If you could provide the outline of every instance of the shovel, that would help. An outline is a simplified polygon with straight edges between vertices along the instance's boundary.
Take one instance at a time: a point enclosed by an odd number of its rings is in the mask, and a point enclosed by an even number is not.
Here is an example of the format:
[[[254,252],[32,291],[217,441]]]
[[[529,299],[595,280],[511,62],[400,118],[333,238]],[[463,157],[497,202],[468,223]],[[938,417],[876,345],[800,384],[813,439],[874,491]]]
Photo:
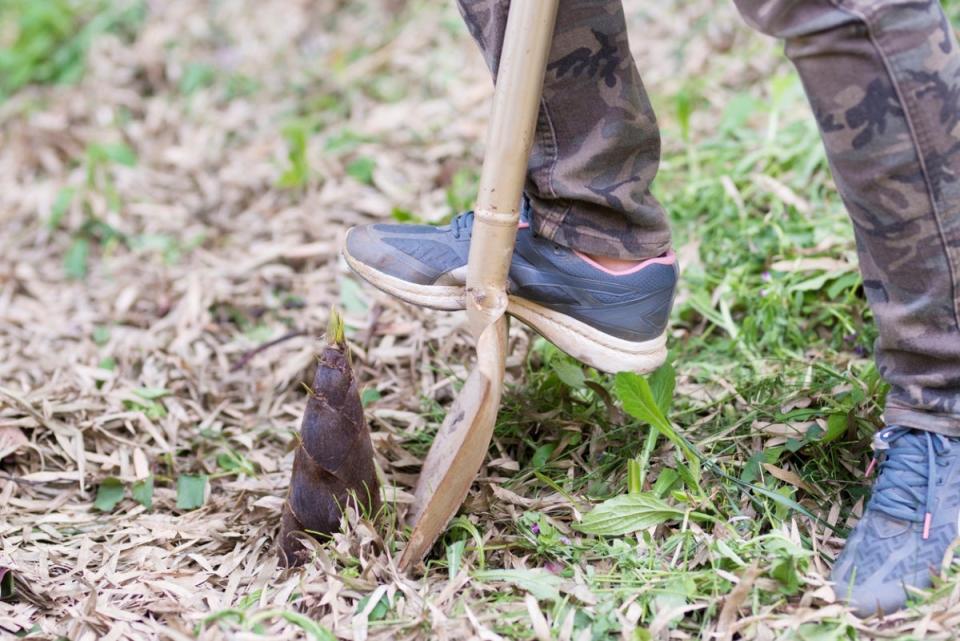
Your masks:
[[[466,307],[470,329],[476,340],[477,362],[439,430],[422,468],[410,514],[412,535],[398,562],[401,570],[407,571],[422,560],[462,503],[485,458],[492,435],[501,400],[507,344],[507,278],[516,239],[522,193],[541,97],[544,75],[553,34],[559,0],[513,0],[510,7],[498,72],[469,252],[466,285]]]

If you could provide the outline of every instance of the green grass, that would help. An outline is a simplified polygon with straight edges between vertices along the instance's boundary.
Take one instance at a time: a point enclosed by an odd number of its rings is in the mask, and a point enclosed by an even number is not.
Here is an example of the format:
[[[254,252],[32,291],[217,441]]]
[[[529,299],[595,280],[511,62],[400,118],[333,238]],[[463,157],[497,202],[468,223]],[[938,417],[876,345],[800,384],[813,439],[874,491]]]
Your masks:
[[[489,568],[491,556],[507,554],[526,560],[527,574],[481,571],[475,533],[452,525],[430,564],[432,572],[447,573],[451,563],[473,563],[479,580],[502,588],[490,597],[501,608],[525,592],[535,593],[556,632],[569,615],[574,619],[574,636],[589,628],[589,639],[616,639],[620,626],[613,613],[630,602],[643,609],[642,621],[652,621],[664,608],[700,605],[671,624],[694,636],[705,634],[718,617],[721,600],[735,585],[730,579],[754,566],[764,589],[752,591],[753,608],[782,607],[808,589],[805,577],[814,555],[809,526],[816,521],[821,537],[829,507],[839,502],[845,515],[866,490],[856,470],[866,466],[870,437],[878,424],[885,389],[868,357],[875,334],[857,270],[852,231],[832,183],[815,124],[795,77],[774,78],[763,92],[774,97],[692,108],[688,95],[676,100],[672,122],[720,113],[715,135],[692,142],[681,125],[664,131],[668,149],[655,191],[670,213],[684,269],[680,298],[674,312],[671,360],[677,374],[666,370],[651,378],[654,399],[669,379],[678,389],[659,403],[666,415],[642,407],[611,377],[585,368],[540,339],[528,361],[524,380],[507,393],[494,440],[521,468],[503,486],[525,497],[562,493],[583,511],[595,500],[621,530],[610,536],[588,518],[579,526],[537,511],[524,511],[502,543],[481,549]],[[599,602],[588,607],[549,588],[553,576],[571,579],[582,573]],[[791,638],[852,638],[853,630],[841,621],[800,627]],[[799,434],[770,448],[754,424],[783,423],[804,426]],[[515,620],[505,619],[495,631],[509,638],[523,638],[533,633],[520,601]],[[648,441],[651,423],[671,429],[695,452],[695,465],[664,437]],[[411,436],[404,446],[422,455],[433,438],[430,430]],[[774,477],[765,465],[793,472],[811,492]],[[831,259],[826,269],[794,269],[794,260]]]
[[[0,101],[26,85],[71,83],[80,79],[84,73],[87,53],[94,39],[105,33],[113,33],[128,37],[134,32],[143,19],[147,4],[139,0],[112,2],[104,0],[0,0]]]
[[[641,620],[651,621],[666,606],[701,605],[672,623],[693,636],[704,634],[717,617],[720,599],[734,587],[729,578],[755,565],[767,589],[752,592],[753,608],[783,605],[807,589],[805,577],[813,556],[808,514],[824,520],[832,503],[842,504],[844,514],[865,492],[860,476],[850,472],[867,465],[868,440],[878,423],[885,389],[868,357],[875,334],[857,273],[852,232],[832,184],[816,128],[795,78],[775,78],[763,91],[774,99],[747,99],[727,105],[691,105],[688,95],[675,100],[676,113],[665,121],[679,123],[705,109],[721,114],[714,136],[689,142],[682,125],[664,132],[668,150],[655,191],[671,215],[683,266],[682,291],[674,313],[672,353],[678,391],[663,418],[636,410],[636,399],[619,397],[633,416],[619,417],[612,398],[618,396],[614,378],[585,369],[541,340],[529,360],[525,381],[509,392],[494,438],[521,467],[504,486],[527,497],[562,492],[583,509],[595,499],[624,527],[633,530],[631,519],[644,526],[633,535],[592,536],[590,521],[563,534],[544,513],[523,512],[505,548],[484,550],[488,560],[497,551],[525,559],[532,575],[502,577],[506,584],[522,592],[536,591],[539,566],[571,579],[581,571],[600,602],[588,608],[541,585],[541,603],[556,631],[572,611],[575,632],[588,627],[592,639],[615,638],[619,625],[611,614],[630,600],[645,610]],[[646,460],[637,461],[653,421],[664,420],[661,433],[672,425],[697,454],[697,466],[661,436]],[[432,562],[436,572],[443,571],[452,555],[478,553],[471,534],[455,526]],[[805,431],[771,448],[753,426],[758,422],[802,425]],[[796,629],[794,638],[851,638],[852,630],[840,622]],[[497,632],[513,639],[532,633],[521,611],[515,621],[504,621]],[[793,472],[812,493],[772,476],[764,464]],[[646,484],[628,489],[628,467],[646,465]],[[790,264],[797,259],[829,258],[826,269],[794,269]],[[407,444],[413,451],[425,448],[430,433]],[[509,590],[492,597],[501,603],[517,597]],[[590,439],[603,439],[603,449],[591,454]],[[577,454],[577,472],[570,475],[570,456]],[[497,574],[481,573],[482,581],[496,580]],[[665,524],[651,534],[649,524]]]

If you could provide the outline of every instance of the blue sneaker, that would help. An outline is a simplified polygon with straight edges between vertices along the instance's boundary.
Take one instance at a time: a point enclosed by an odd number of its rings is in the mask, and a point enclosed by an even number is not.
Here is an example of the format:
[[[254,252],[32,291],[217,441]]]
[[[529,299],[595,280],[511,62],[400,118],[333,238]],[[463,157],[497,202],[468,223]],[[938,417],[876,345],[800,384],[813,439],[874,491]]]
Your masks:
[[[849,603],[861,617],[880,611],[888,613],[902,608],[908,599],[908,587],[925,588],[931,586],[931,575],[939,572],[947,548],[960,534],[960,440],[929,432],[892,425],[878,433],[874,440],[874,449],[883,456],[878,477],[864,515],[852,533],[834,566],[831,577],[838,598]]]
[[[673,252],[654,258],[622,271],[610,271],[579,252],[561,246],[532,232],[526,211],[521,218],[508,286],[509,300],[508,313],[527,324],[564,351],[588,365],[607,372],[630,371],[645,373],[656,369],[666,358],[666,330],[679,272]],[[446,226],[375,224],[352,228],[348,233],[343,254],[354,272],[380,289],[412,304],[443,310],[464,310],[466,267],[474,213],[463,213]]]

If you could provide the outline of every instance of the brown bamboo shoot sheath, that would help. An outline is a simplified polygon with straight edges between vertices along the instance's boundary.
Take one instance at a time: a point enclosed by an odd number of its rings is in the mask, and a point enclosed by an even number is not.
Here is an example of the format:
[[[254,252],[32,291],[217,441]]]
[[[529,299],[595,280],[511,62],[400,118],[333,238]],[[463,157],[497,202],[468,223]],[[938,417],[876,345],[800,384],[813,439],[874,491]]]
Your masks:
[[[320,355],[303,419],[287,497],[282,510],[279,545],[282,559],[287,565],[300,565],[308,559],[308,552],[299,538],[304,533],[330,534],[339,530],[343,510],[349,503],[358,506],[365,514],[374,515],[380,506],[379,489],[369,429],[366,422],[344,335],[342,322],[334,311],[327,345]]]

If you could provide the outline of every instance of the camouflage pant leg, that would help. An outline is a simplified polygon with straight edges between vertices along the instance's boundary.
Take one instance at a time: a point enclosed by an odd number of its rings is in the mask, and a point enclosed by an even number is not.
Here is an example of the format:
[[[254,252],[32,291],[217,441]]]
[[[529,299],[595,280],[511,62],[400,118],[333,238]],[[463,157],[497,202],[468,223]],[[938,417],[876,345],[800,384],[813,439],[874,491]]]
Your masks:
[[[659,165],[660,139],[655,117],[629,49],[621,0],[560,0],[558,20],[548,66],[534,147],[530,162],[526,192],[534,204],[534,227],[541,234],[561,244],[594,254],[639,259],[660,255],[670,247],[670,232],[663,210],[648,190]],[[510,0],[458,0],[460,9],[491,70],[497,70]]]
[[[892,386],[885,415],[887,422],[960,435],[960,201],[960,51],[949,23],[935,0],[735,0],[746,20],[762,31],[786,39],[786,51],[799,72],[820,127],[835,180],[854,223],[865,289],[880,330],[876,350],[879,371]]]

